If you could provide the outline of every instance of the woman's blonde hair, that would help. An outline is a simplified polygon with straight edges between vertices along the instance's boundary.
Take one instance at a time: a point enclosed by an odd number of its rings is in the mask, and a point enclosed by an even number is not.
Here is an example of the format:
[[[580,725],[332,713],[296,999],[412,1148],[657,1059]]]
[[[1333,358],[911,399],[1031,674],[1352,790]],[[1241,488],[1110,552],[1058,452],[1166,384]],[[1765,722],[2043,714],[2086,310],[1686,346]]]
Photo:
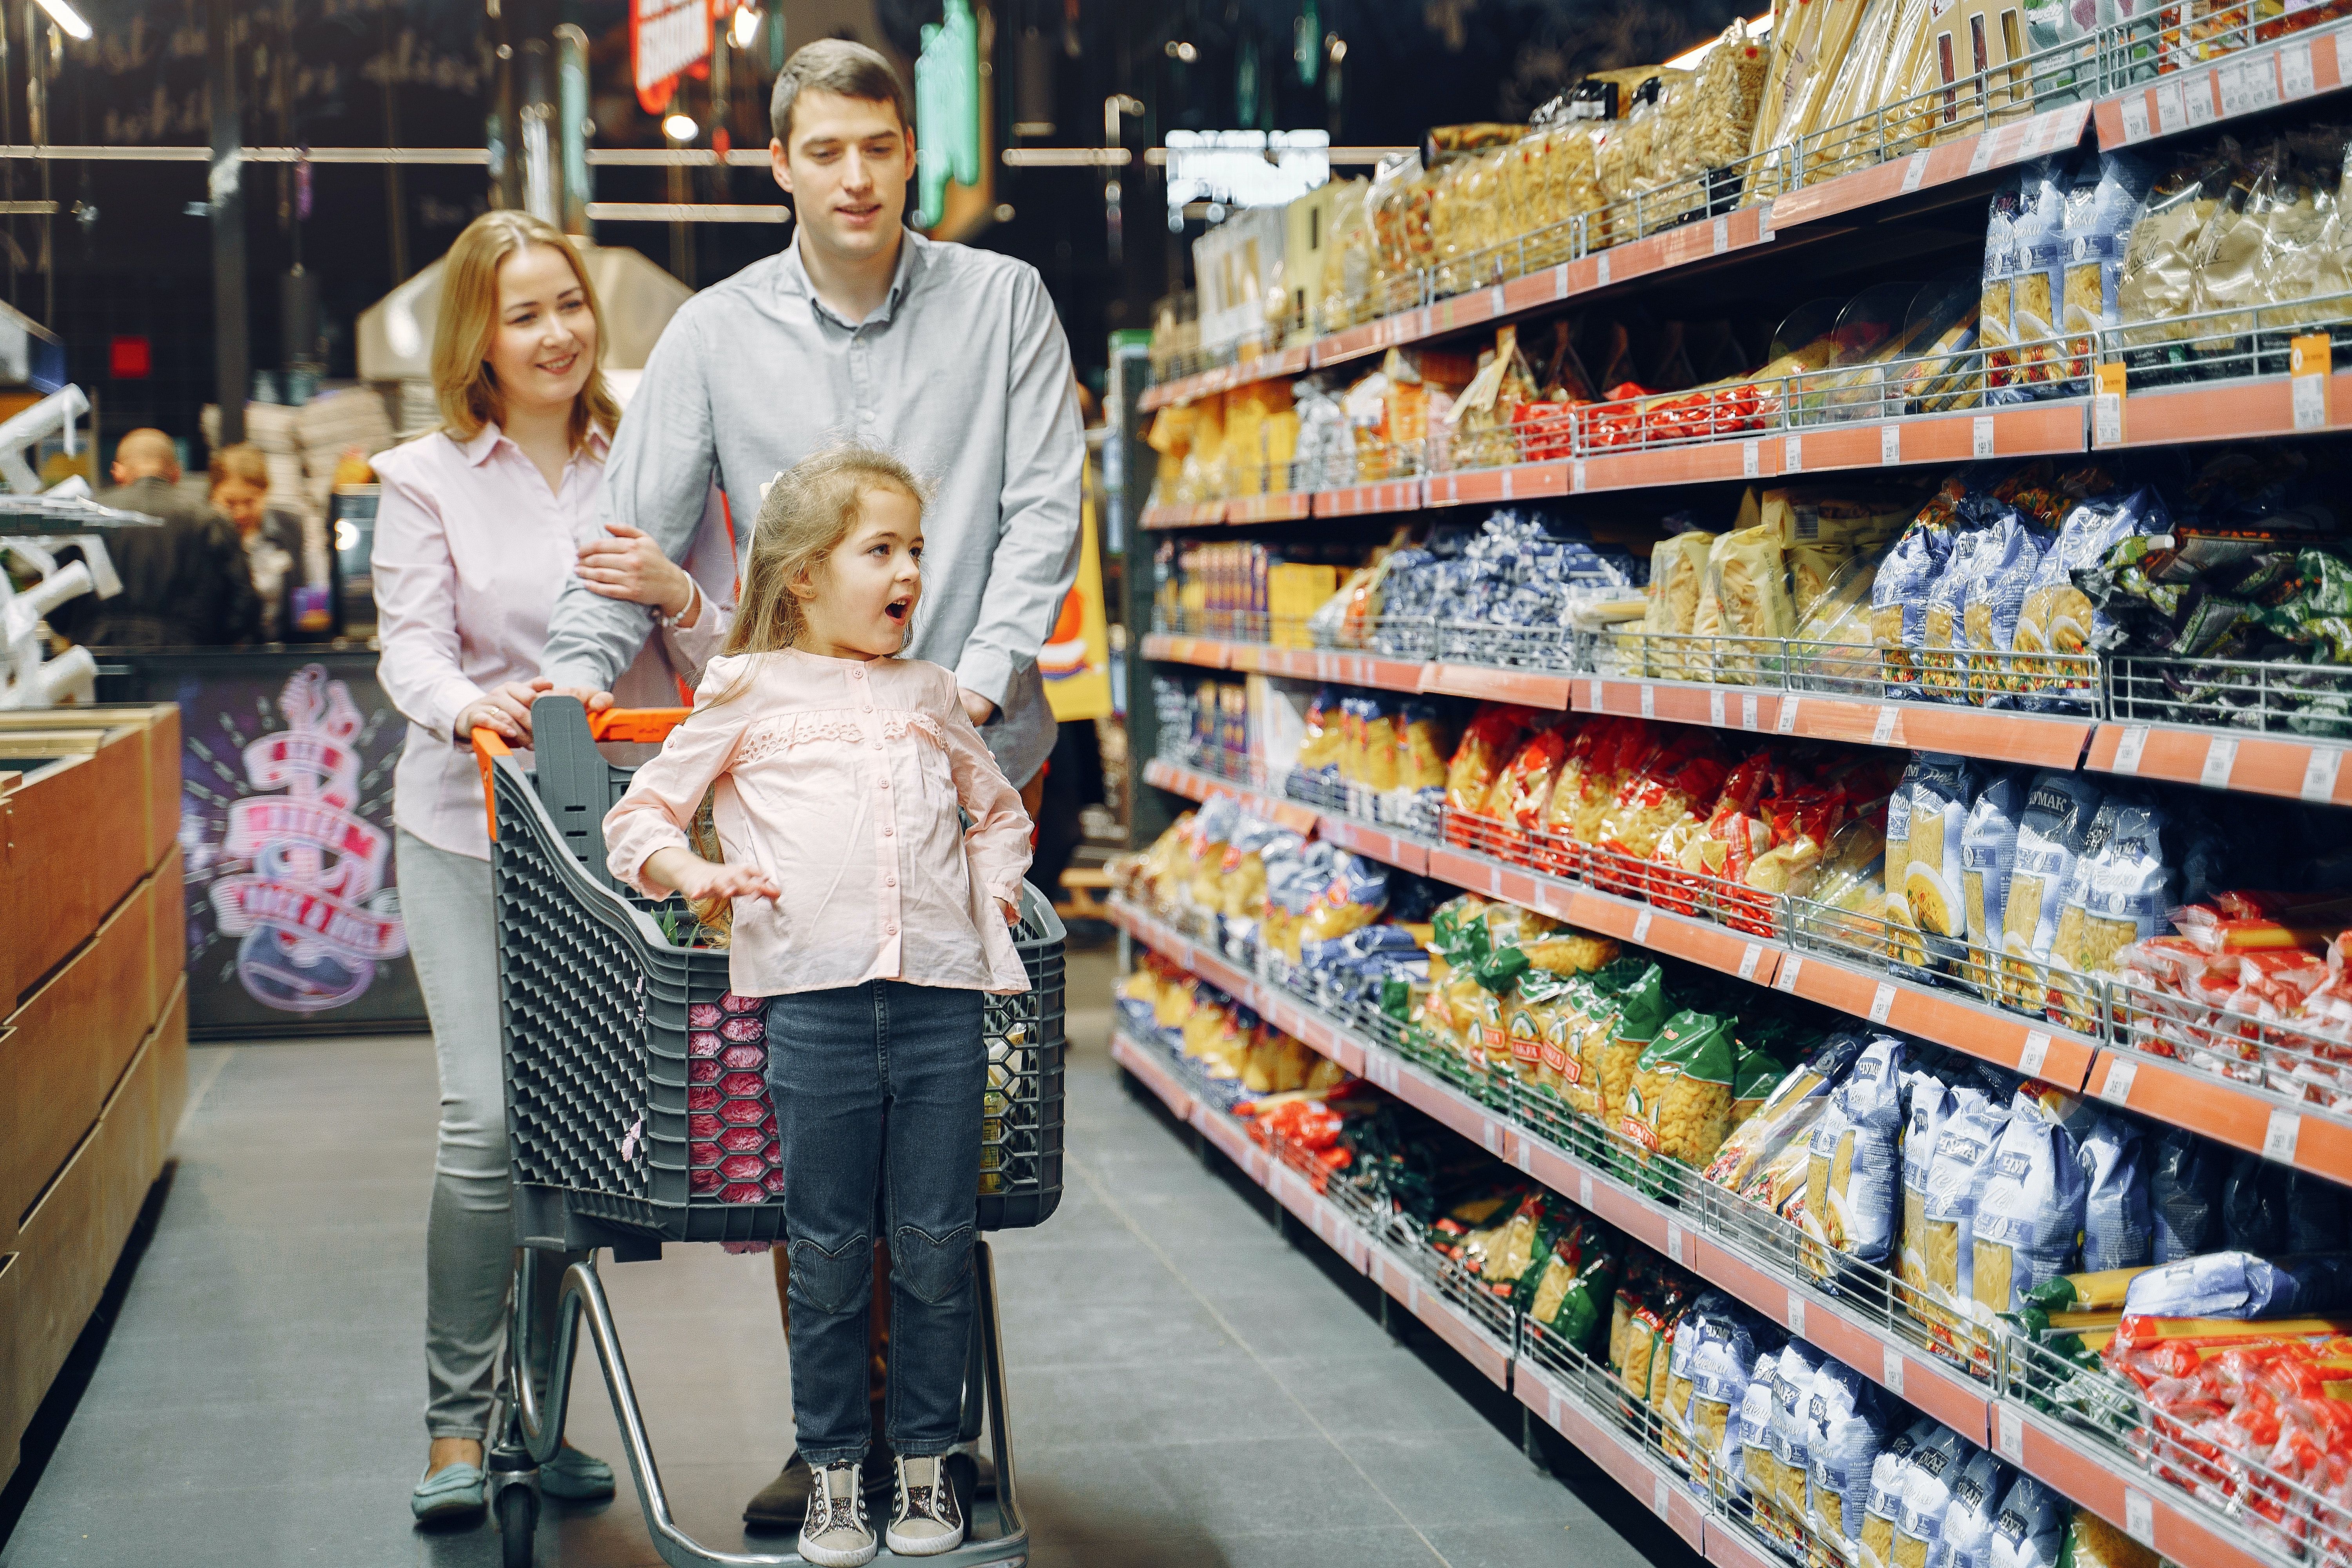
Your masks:
[[[921,508],[929,501],[925,486],[900,459],[878,449],[842,444],[814,454],[780,475],[766,488],[745,564],[740,605],[724,651],[729,655],[778,651],[793,646],[806,629],[805,610],[791,586],[808,578],[856,528],[864,494],[876,489],[896,490]]]
[[[208,489],[215,489],[231,479],[243,480],[267,492],[270,488],[270,477],[267,458],[261,447],[251,442],[240,442],[215,450],[211,456],[208,466]]]
[[[431,358],[432,378],[446,429],[456,440],[471,440],[488,422],[505,423],[504,397],[487,359],[499,326],[499,271],[507,259],[530,245],[545,246],[562,255],[578,282],[596,328],[595,365],[574,402],[570,419],[570,443],[575,450],[584,443],[593,426],[602,425],[608,432],[617,426],[621,409],[606,384],[601,368],[609,338],[597,293],[568,237],[547,222],[520,210],[502,209],[484,213],[463,230],[446,258]]]

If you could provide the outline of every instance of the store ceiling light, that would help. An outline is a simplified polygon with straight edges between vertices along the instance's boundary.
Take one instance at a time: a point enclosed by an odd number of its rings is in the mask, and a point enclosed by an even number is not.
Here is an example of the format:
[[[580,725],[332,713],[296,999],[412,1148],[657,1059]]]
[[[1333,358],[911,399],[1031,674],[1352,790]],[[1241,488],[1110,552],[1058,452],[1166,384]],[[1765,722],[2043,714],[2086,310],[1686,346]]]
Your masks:
[[[1170,57],[1182,63],[1190,64],[1197,59],[1196,47],[1188,41],[1171,41],[1165,47],[1165,53]]]
[[[745,5],[736,11],[731,24],[731,35],[735,46],[740,48],[749,48],[756,37],[761,21],[761,13],[756,6]]]
[[[663,121],[663,132],[671,140],[681,143],[692,141],[697,134],[698,128],[694,119],[682,112],[673,112]]]
[[[91,26],[67,0],[36,0],[41,8],[58,26],[78,41],[87,41],[92,37]]]

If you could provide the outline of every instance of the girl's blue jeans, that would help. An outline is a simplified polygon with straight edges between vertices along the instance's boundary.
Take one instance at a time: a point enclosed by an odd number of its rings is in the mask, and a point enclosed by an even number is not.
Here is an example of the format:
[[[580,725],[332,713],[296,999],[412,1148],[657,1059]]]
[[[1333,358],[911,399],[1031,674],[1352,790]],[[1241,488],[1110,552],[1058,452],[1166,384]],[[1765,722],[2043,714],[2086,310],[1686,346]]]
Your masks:
[[[797,1447],[812,1467],[866,1457],[872,1431],[867,1374],[875,1226],[890,1250],[891,1310],[884,1434],[893,1454],[910,1458],[941,1456],[956,1447],[973,1300],[971,1271],[986,1065],[981,992],[877,980],[856,986],[774,996],[766,1009],[769,1073],[781,1141],[790,1279],[790,1366]]]

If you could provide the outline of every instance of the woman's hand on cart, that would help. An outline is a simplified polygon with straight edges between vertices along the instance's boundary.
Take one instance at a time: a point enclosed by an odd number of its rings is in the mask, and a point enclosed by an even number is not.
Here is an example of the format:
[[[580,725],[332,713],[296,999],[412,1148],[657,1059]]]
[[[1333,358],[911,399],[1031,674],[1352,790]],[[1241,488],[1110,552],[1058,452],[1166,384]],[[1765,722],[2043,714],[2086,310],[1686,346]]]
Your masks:
[[[764,898],[773,900],[781,899],[781,889],[766,873],[751,866],[712,863],[687,849],[674,846],[656,851],[646,861],[643,871],[647,881],[667,887],[688,900],[696,901],[719,898]]]
[[[505,741],[528,747],[530,741],[530,702],[536,694],[550,689],[551,682],[541,680],[530,682],[508,682],[461,708],[452,731],[459,745],[471,747],[474,731],[487,729]]]

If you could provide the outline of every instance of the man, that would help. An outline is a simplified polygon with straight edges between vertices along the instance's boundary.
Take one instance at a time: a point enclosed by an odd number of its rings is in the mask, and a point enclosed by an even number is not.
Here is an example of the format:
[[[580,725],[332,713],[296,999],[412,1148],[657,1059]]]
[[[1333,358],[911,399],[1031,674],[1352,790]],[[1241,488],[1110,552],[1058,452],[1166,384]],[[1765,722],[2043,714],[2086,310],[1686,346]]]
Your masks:
[[[965,707],[1034,816],[1055,730],[1035,659],[1077,568],[1083,443],[1067,345],[1040,277],[1025,263],[910,233],[902,219],[916,150],[897,72],[877,51],[830,38],[804,47],[787,62],[772,96],[772,169],[796,209],[794,243],[685,303],[657,342],[610,451],[603,521],[641,528],[676,559],[687,550],[715,473],[742,542],[760,507],[761,485],[813,451],[843,440],[886,448],[937,486],[926,518],[925,606],[908,652],[953,670]],[[543,676],[560,688],[604,692],[647,638],[644,608],[593,595],[577,579],[566,584],[551,622]],[[746,1522],[773,1529],[798,1525],[807,1506],[809,1470],[797,1455],[746,1510]],[[779,1298],[787,1290],[783,1250],[777,1250]]]
[[[115,485],[94,497],[101,504],[158,518],[162,527],[121,529],[108,535],[108,550],[122,584],[122,593],[105,601],[88,595],[70,603],[50,618],[55,630],[78,644],[113,647],[207,647],[251,641],[261,632],[261,608],[236,528],[207,504],[180,492],[181,468],[174,442],[161,430],[144,427],[128,432],[118,444],[110,472]]]

